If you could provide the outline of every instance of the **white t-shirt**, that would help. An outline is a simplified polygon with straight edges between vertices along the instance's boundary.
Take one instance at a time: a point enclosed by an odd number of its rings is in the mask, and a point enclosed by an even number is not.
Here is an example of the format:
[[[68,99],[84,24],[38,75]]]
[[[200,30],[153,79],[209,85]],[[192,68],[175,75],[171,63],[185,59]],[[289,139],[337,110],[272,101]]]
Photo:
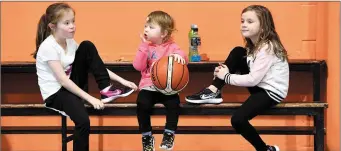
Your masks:
[[[48,61],[53,60],[60,60],[62,67],[69,77],[71,73],[71,71],[70,73],[73,61],[74,63],[75,55],[76,51],[78,47],[78,45],[74,39],[68,39],[66,40],[67,46],[67,54],[65,51],[56,41],[54,37],[51,35],[45,39],[41,44],[38,50],[37,56],[36,59],[36,66],[38,79],[38,83],[43,100],[47,99],[50,96],[55,93],[62,87],[60,83],[59,83],[54,75],[53,71],[51,69],[48,65]]]

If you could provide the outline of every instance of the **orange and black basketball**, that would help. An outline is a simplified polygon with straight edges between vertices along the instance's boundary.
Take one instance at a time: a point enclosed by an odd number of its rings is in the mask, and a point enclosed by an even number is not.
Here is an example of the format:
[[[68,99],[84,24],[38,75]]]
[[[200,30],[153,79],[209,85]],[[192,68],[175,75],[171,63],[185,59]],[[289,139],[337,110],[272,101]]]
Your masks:
[[[157,90],[162,93],[166,95],[171,95],[175,94],[179,92],[183,89],[185,88],[189,81],[189,72],[187,66],[188,65],[182,65],[182,64],[175,61],[174,62],[174,57],[170,56],[168,56],[162,58],[154,63],[152,67],[151,74],[151,78],[154,85]]]

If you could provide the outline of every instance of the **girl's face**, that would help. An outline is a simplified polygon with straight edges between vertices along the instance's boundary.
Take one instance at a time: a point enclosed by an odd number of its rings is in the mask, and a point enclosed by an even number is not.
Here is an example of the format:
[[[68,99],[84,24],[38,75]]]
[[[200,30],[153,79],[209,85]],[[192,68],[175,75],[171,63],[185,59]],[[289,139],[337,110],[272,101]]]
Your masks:
[[[55,26],[52,26],[51,28],[53,32],[56,37],[56,38],[63,39],[72,39],[74,36],[76,29],[75,23],[75,19],[74,12],[72,10],[64,11],[62,16]]]
[[[148,41],[153,42],[151,43],[161,44],[166,35],[165,33],[161,31],[161,27],[156,23],[151,22],[147,22],[145,25],[144,30],[144,38]]]
[[[248,11],[244,13],[243,12],[241,19],[241,25],[240,27],[241,33],[245,38],[249,38],[251,39],[253,43],[258,39],[261,30],[260,27],[260,22],[255,12],[253,11]]]

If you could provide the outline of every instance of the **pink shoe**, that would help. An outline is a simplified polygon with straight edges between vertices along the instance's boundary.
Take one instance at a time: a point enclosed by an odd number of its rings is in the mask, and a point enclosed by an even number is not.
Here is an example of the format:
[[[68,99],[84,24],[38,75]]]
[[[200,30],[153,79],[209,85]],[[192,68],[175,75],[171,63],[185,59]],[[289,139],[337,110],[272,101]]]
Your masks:
[[[100,92],[101,96],[101,100],[103,103],[107,103],[112,101],[116,99],[121,97],[125,97],[131,94],[134,90],[128,87],[119,88],[115,88],[111,85],[107,87],[101,91]]]

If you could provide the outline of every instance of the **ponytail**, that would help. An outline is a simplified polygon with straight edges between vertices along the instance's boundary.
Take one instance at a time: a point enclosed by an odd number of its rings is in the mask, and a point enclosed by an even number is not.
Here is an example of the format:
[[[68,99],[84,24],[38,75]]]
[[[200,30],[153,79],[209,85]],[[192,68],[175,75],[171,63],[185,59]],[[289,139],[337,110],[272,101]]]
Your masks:
[[[40,19],[38,23],[36,39],[36,49],[34,53],[32,54],[35,59],[36,59],[37,53],[40,45],[51,33],[51,31],[49,27],[48,28],[48,24],[47,19],[45,14],[43,14]]]

